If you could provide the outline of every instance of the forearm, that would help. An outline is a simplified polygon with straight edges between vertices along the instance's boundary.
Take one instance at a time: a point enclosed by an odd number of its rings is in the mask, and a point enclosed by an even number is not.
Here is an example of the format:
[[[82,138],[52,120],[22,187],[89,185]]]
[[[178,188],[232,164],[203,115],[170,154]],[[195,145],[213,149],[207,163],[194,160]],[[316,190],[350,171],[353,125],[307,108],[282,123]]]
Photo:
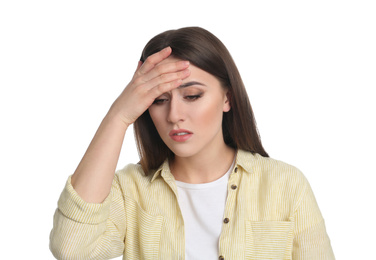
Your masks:
[[[126,131],[128,126],[122,122],[111,109],[101,123],[86,152],[73,175],[72,174],[71,183],[75,190],[81,197],[84,201],[94,203],[101,203],[109,194],[120,153]]]
[[[135,122],[153,103],[156,98],[162,94],[178,87],[181,83],[183,79],[189,76],[190,72],[187,68],[189,67],[189,62],[183,61],[175,61],[161,65],[161,62],[171,55],[172,49],[168,47],[152,55],[143,63],[139,62],[137,69],[131,81],[111,107],[109,112],[102,122],[84,156],[77,168],[71,179],[72,185],[78,194],[87,202],[100,203],[106,198],[110,191],[113,178],[115,172],[125,133],[129,125]]]

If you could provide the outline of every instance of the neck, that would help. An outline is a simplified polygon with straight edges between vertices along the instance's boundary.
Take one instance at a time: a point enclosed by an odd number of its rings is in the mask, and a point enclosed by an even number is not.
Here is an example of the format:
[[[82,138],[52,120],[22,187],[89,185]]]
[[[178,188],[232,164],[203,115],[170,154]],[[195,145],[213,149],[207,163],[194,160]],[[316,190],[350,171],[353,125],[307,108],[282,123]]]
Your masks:
[[[224,145],[223,149],[212,150],[211,153],[202,154],[190,157],[179,157],[175,156],[174,160],[170,164],[171,171],[177,181],[180,181],[188,183],[206,183],[214,181],[218,179],[223,176],[227,172],[231,165],[234,159],[236,151],[226,145]]]

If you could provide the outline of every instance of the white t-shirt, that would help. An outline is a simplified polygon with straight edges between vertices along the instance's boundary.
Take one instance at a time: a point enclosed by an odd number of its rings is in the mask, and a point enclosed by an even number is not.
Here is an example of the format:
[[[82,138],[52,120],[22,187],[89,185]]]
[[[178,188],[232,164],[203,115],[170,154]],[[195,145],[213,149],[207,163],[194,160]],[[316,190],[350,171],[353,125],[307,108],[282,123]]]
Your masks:
[[[179,204],[183,217],[185,229],[185,254],[187,260],[193,260],[206,259],[204,260],[218,259],[218,244],[223,222],[223,218],[227,194],[227,186],[230,174],[234,165],[234,161],[227,173],[219,179],[209,183],[199,184],[193,184],[176,181],[178,192],[178,198]]]

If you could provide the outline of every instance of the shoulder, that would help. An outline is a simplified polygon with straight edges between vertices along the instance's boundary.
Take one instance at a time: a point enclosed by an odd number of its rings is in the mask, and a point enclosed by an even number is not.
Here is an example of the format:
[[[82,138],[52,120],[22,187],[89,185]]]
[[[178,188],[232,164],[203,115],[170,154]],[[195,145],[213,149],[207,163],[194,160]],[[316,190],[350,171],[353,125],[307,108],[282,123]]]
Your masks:
[[[144,170],[143,172],[142,168],[140,164],[134,164],[130,163],[132,164],[128,164],[124,167],[116,172],[117,175],[132,174],[138,174],[145,175]]]
[[[257,190],[258,194],[263,197],[268,198],[276,202],[280,202],[285,205],[289,201],[288,205],[291,205],[290,209],[292,210],[296,209],[302,199],[310,188],[310,186],[304,174],[296,167],[285,162],[271,158],[262,156],[258,154],[254,154],[246,152],[246,156],[242,157],[242,163],[241,167],[244,167],[244,171],[243,180],[245,180],[245,184],[250,186]]]
[[[250,173],[255,175],[263,181],[263,182],[276,183],[283,185],[304,187],[308,184],[307,180],[303,173],[296,167],[292,165],[282,161],[268,157],[264,157],[258,154],[257,153],[253,154],[249,152],[241,151],[239,155],[240,166]]]
[[[128,189],[129,187],[133,185],[139,186],[140,185],[147,186],[150,182],[151,176],[145,174],[140,164],[129,164],[127,165],[121,169],[116,171],[115,177],[115,181],[119,183],[120,186],[124,187],[126,185]]]

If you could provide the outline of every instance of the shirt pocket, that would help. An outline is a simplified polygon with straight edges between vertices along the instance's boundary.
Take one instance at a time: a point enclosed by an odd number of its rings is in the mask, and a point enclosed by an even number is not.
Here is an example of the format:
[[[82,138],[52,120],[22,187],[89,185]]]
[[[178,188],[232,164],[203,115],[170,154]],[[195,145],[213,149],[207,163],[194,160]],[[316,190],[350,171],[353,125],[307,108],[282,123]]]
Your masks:
[[[246,250],[245,254],[247,259],[267,259],[276,260],[291,259],[289,258],[284,258],[289,246],[288,242],[291,234],[292,225],[292,221],[246,221]]]
[[[129,205],[134,203],[130,203],[127,205],[128,209],[133,206],[133,214],[127,215],[127,230],[125,240],[125,250],[124,254],[128,257],[124,259],[140,259],[158,259],[159,252],[160,248],[160,244],[161,234],[163,222],[163,216],[157,215],[152,215],[143,210],[142,208],[137,205]]]

